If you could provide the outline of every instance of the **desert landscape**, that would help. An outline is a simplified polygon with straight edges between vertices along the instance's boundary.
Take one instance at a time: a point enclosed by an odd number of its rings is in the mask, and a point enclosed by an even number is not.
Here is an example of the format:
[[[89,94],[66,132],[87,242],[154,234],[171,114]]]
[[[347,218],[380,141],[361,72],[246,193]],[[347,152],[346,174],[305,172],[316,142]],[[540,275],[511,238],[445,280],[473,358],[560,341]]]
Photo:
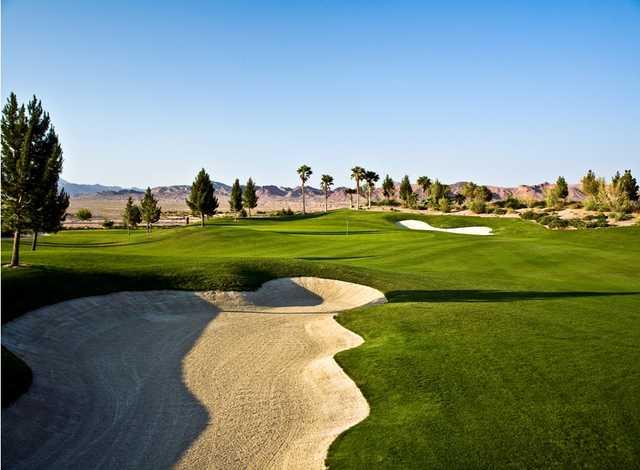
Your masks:
[[[640,469],[640,85],[640,4],[636,2],[496,2],[334,1],[50,2],[23,0],[2,2],[0,283],[1,371],[0,468],[5,469],[149,470],[574,469]]]

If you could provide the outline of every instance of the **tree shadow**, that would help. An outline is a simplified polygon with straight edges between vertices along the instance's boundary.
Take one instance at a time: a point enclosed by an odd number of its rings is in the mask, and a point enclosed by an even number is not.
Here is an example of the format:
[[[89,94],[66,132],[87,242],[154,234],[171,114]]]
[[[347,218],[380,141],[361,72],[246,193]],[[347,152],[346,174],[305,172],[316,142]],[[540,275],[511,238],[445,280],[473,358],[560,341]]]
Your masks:
[[[343,260],[353,260],[362,259],[375,258],[378,256],[370,255],[363,256],[316,256],[296,257],[296,259],[310,261],[322,261]]]
[[[301,231],[288,230],[286,231],[273,231],[273,233],[295,235],[306,235],[315,236],[319,235],[340,236],[346,236],[368,234],[375,234],[382,232],[378,230],[350,230],[347,232],[346,230],[332,231]]]
[[[639,295],[640,292],[624,291],[620,292],[578,291],[511,291],[489,290],[398,290],[385,293],[389,303],[416,302],[431,302],[435,303],[450,302],[468,302],[472,303],[493,302],[532,301],[552,299],[593,297],[621,296]]]
[[[38,310],[3,328],[3,343],[22,356],[33,369],[33,383],[29,391],[2,412],[2,466],[8,468],[172,468],[197,439],[210,421],[208,411],[184,382],[184,360],[206,327],[216,316],[218,310],[195,294],[183,292],[154,293],[120,293],[109,296],[109,303],[99,303],[96,297],[78,299]]]

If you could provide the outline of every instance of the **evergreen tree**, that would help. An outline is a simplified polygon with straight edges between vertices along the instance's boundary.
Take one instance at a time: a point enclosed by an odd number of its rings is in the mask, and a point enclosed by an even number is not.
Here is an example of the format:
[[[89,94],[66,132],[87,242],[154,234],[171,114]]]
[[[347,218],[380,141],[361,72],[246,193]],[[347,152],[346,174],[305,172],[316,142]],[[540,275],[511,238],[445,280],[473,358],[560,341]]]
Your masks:
[[[393,181],[388,174],[387,174],[384,179],[382,184],[383,194],[386,199],[390,199],[394,197],[395,195],[395,185]]]
[[[581,181],[582,187],[582,191],[588,196],[594,197],[598,195],[599,185],[598,180],[596,174],[592,170],[588,170],[587,174],[583,177]]]
[[[623,193],[627,196],[630,201],[638,201],[640,197],[638,184],[636,180],[632,175],[631,170],[625,170],[624,174],[618,177],[614,184],[614,185],[618,187],[619,191]]]
[[[449,193],[449,187],[443,184],[436,179],[430,188],[430,204],[434,209],[438,209],[441,204],[441,199],[445,198],[448,199]]]
[[[334,180],[332,176],[325,174],[321,176],[321,186],[324,192],[325,200],[325,212],[329,211],[328,210],[328,194],[332,185],[333,185]]]
[[[565,203],[569,193],[568,185],[564,177],[559,176],[556,182],[555,189],[555,193],[558,199]]]
[[[401,181],[400,185],[399,192],[400,199],[404,202],[405,206],[408,206],[410,199],[410,197],[413,193],[413,191],[408,175],[405,175]]]
[[[209,216],[214,215],[218,206],[218,201],[214,194],[215,190],[209,176],[204,169],[201,169],[192,185],[190,197],[185,201],[193,214],[201,217],[201,226],[204,227],[205,216]]]
[[[123,215],[123,222],[128,230],[129,235],[131,228],[135,229],[142,220],[142,215],[139,207],[133,203],[132,197],[130,196],[127,201]]]
[[[423,198],[427,199],[428,195],[429,188],[431,185],[431,181],[429,177],[427,176],[420,176],[417,180],[418,187],[419,186],[422,190],[423,194]]]
[[[40,163],[35,169],[38,175],[35,175],[36,185],[32,194],[33,198],[30,213],[30,227],[33,233],[32,250],[36,250],[39,232],[56,233],[62,228],[62,222],[66,216],[66,211],[69,205],[69,197],[62,189],[58,191],[59,176],[62,170],[62,149],[57,135],[52,125],[48,131],[39,149],[37,159]]]
[[[244,205],[248,210],[249,216],[251,216],[251,210],[257,207],[258,198],[256,192],[256,187],[252,179],[253,178],[249,178],[244,189],[243,196],[243,201]]]
[[[13,231],[14,237],[10,266],[18,266],[21,232],[29,228],[35,231],[57,231],[68,205],[68,199],[64,192],[57,192],[58,177],[62,167],[62,151],[48,114],[43,110],[41,102],[34,96],[27,106],[18,105],[16,94],[11,93],[2,111],[2,166],[1,173],[2,221],[4,229]],[[37,238],[32,246],[35,250]]]
[[[160,219],[161,211],[161,207],[158,206],[158,200],[152,195],[150,187],[148,187],[145,192],[143,199],[141,203],[141,213],[142,221],[146,223],[147,232],[150,232],[152,224],[156,222]]]
[[[310,167],[306,165],[303,165],[296,169],[301,181],[301,188],[303,207],[303,214],[306,214],[305,187],[305,184],[308,180],[312,174],[312,171]]]
[[[236,178],[232,186],[229,201],[230,209],[234,214],[237,219],[238,213],[243,209],[243,196],[242,189],[240,186],[239,179]]]

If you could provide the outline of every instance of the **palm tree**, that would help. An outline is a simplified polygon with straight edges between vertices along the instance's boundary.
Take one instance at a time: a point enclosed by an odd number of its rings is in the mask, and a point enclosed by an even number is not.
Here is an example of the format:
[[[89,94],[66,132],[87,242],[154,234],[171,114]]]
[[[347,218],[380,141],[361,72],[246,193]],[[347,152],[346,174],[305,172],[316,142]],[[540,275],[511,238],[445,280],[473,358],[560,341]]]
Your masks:
[[[357,210],[359,210],[360,181],[364,179],[366,173],[365,169],[359,166],[355,166],[355,167],[351,169],[352,173],[351,178],[355,180],[356,186],[356,200]]]
[[[426,199],[428,194],[429,189],[431,185],[431,181],[429,177],[427,176],[422,176],[417,179],[417,183],[420,188],[422,189],[423,193],[423,198]]]
[[[296,169],[301,181],[302,198],[303,208],[303,214],[306,214],[305,195],[304,187],[306,180],[307,182],[312,173],[312,171],[310,167],[306,165],[303,165]]]
[[[350,208],[354,207],[353,206],[353,195],[356,194],[356,190],[351,188],[347,188],[346,190],[345,188],[345,194],[348,194],[350,197]]]
[[[374,188],[375,184],[380,178],[378,174],[373,171],[366,171],[364,178],[367,184],[368,200],[368,208],[371,209],[371,200],[372,192]]]
[[[321,176],[321,186],[324,191],[325,199],[325,213],[327,212],[328,208],[328,202],[327,204],[328,197],[328,193],[330,189],[330,187],[334,184],[334,180],[332,176],[325,174]]]

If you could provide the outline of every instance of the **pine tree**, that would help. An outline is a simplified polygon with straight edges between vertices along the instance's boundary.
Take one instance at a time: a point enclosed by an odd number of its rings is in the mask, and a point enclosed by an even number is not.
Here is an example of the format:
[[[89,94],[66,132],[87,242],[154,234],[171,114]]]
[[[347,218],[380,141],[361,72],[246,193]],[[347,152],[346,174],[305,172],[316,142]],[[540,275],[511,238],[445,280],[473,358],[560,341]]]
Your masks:
[[[328,194],[332,185],[334,184],[334,180],[332,176],[325,174],[321,176],[321,186],[324,192],[325,200],[325,214],[328,210]]]
[[[142,215],[139,207],[133,203],[132,197],[129,197],[127,201],[123,215],[123,224],[127,227],[129,236],[131,228],[135,229],[142,220]]]
[[[305,184],[308,180],[312,174],[311,168],[307,165],[302,165],[296,170],[301,180],[301,187],[303,207],[303,214],[306,214],[305,187]]]
[[[382,184],[383,194],[386,199],[390,199],[395,196],[395,185],[393,181],[388,174],[387,174]]]
[[[256,192],[256,188],[255,184],[251,178],[249,178],[244,189],[243,194],[243,200],[244,206],[248,211],[250,217],[251,215],[251,210],[257,207],[258,198]]]
[[[48,114],[43,110],[41,102],[34,96],[25,109],[24,105],[19,106],[15,94],[11,93],[2,112],[2,217],[3,227],[14,232],[14,239],[10,266],[18,266],[20,241],[22,230],[31,229],[35,232],[44,230],[57,231],[68,205],[68,197],[57,189],[58,178],[62,165],[62,151]],[[34,238],[34,250],[37,242]]]
[[[243,209],[243,195],[242,190],[240,186],[239,179],[236,178],[233,185],[231,190],[229,202],[230,206],[230,210],[234,213],[237,219],[238,213]]]
[[[626,194],[626,195],[630,201],[638,201],[640,197],[638,184],[636,180],[632,175],[631,170],[626,170],[622,176],[618,176],[617,180],[613,184],[617,186],[622,193]]]
[[[564,177],[559,176],[556,182],[555,190],[555,194],[557,198],[561,200],[564,204],[569,193],[568,186],[566,181]]]
[[[185,201],[194,215],[201,217],[201,225],[204,227],[205,216],[209,216],[214,215],[218,206],[218,201],[214,194],[214,188],[209,176],[204,169],[201,169],[192,185],[190,197]]]
[[[596,174],[592,170],[588,170],[587,174],[581,179],[582,191],[587,195],[593,197],[598,194],[599,185],[598,180]]]
[[[150,187],[148,187],[145,192],[140,208],[142,220],[145,222],[148,234],[151,230],[151,225],[156,222],[160,219],[161,211],[161,207],[158,206],[158,201],[152,194]]]
[[[404,201],[405,206],[408,206],[410,197],[413,192],[410,181],[408,175],[405,175],[401,181],[399,191],[399,197]]]
[[[29,226],[33,233],[32,250],[36,250],[39,232],[56,233],[62,228],[62,222],[66,216],[66,211],[69,205],[69,197],[62,189],[58,191],[59,176],[62,170],[62,149],[53,126],[50,126],[45,136],[36,148],[35,155],[37,161],[34,172],[35,187],[32,194],[33,199],[30,209],[30,221]]]

